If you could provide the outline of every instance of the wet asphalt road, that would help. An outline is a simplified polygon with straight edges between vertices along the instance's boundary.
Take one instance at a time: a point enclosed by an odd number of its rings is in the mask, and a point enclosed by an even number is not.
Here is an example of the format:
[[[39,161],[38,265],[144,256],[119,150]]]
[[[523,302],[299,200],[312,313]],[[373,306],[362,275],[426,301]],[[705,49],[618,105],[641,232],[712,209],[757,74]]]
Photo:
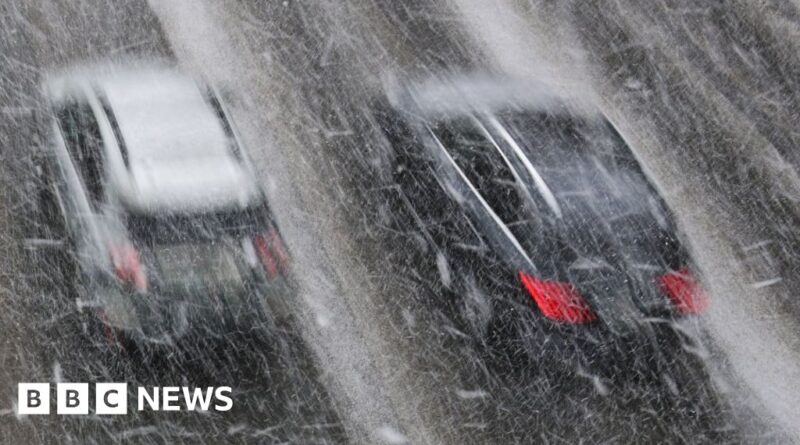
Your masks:
[[[398,210],[398,190],[392,185],[386,150],[364,108],[378,89],[383,68],[410,75],[447,69],[484,68],[490,57],[477,47],[456,9],[447,6],[387,5],[364,1],[348,4],[244,1],[182,9],[128,1],[123,8],[86,0],[76,3],[16,2],[2,7],[3,33],[2,94],[4,116],[0,136],[3,146],[3,263],[0,359],[3,363],[1,438],[20,442],[49,441],[104,443],[126,439],[144,443],[246,443],[387,442],[401,434],[413,443],[452,443],[607,442],[734,442],[744,439],[703,369],[690,354],[676,364],[675,374],[691,382],[675,394],[664,382],[636,381],[616,383],[602,396],[591,377],[577,375],[560,384],[532,379],[525,371],[536,363],[515,363],[520,370],[503,370],[482,344],[447,329],[449,318],[434,301],[450,295],[437,278],[430,253],[419,244],[420,234]],[[93,417],[67,421],[54,417],[17,419],[10,404],[16,396],[15,382],[77,377],[106,381],[109,356],[85,343],[76,309],[60,295],[49,270],[40,270],[19,241],[27,234],[24,151],[31,132],[26,109],[37,107],[36,87],[41,69],[80,60],[131,56],[164,56],[233,89],[235,119],[259,164],[289,244],[297,254],[301,285],[297,325],[273,336],[240,336],[208,343],[192,343],[176,354],[158,357],[145,366],[130,362],[121,371],[130,385],[234,384],[236,409],[226,414],[133,415],[120,419]],[[587,23],[619,23],[600,6],[575,15]],[[621,63],[609,61],[610,91],[629,77],[610,71]],[[581,36],[590,44],[619,38],[598,33]],[[640,90],[617,101],[635,108]],[[707,361],[722,360],[709,340]],[[661,127],[692,128],[694,123],[670,123]],[[689,326],[706,342],[703,326]],[[759,429],[749,440],[770,438]],[[617,56],[622,62],[636,60],[636,54]],[[376,389],[357,387],[364,378]],[[699,126],[695,138],[706,138]],[[693,108],[710,106],[700,101]]]

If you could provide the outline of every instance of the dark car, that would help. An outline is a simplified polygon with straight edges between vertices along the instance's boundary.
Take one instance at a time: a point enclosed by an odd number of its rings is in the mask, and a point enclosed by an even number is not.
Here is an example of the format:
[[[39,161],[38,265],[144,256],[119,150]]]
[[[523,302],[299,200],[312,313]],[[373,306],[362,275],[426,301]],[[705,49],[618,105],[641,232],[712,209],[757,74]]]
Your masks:
[[[709,302],[692,271],[692,261],[680,241],[669,209],[614,126],[597,110],[545,84],[487,76],[462,77],[404,84],[387,89],[386,97],[373,102],[374,114],[392,149],[394,179],[399,183],[406,210],[427,242],[440,277],[453,296],[447,303],[454,312],[455,326],[501,345],[515,357],[527,356],[541,363],[541,357],[559,357],[570,370],[602,363],[625,367],[624,358],[647,361],[667,350],[665,343],[679,349],[683,340],[674,321],[703,311]]]

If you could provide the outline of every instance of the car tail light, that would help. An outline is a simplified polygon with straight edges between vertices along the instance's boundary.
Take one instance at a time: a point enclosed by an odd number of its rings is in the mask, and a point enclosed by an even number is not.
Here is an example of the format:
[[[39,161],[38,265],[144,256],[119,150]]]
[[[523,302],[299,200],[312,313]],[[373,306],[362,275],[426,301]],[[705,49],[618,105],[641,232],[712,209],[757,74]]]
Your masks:
[[[288,269],[289,259],[289,255],[280,235],[273,227],[267,231],[261,234],[256,235],[253,240],[256,252],[260,260],[269,279],[273,279],[280,274],[286,273]]]
[[[111,245],[110,250],[111,259],[115,274],[119,280],[124,283],[132,285],[136,290],[142,291],[146,291],[148,286],[146,274],[140,260],[139,253],[129,241],[121,244]]]
[[[519,272],[519,277],[523,285],[544,316],[552,320],[576,324],[588,323],[595,320],[597,316],[585,300],[578,292],[573,284],[550,280],[542,280],[523,272]]]
[[[677,311],[682,314],[697,314],[702,312],[709,306],[709,300],[701,286],[687,267],[684,267],[676,271],[672,271],[662,275],[657,279],[662,290],[667,296]]]

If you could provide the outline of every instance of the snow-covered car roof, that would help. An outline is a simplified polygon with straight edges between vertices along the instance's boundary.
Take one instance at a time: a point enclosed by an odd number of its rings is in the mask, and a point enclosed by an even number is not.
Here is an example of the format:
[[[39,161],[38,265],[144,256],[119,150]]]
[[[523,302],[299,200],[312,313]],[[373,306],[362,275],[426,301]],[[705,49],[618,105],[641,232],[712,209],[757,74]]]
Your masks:
[[[105,102],[108,110],[118,129],[127,161],[125,168],[113,172],[117,192],[124,203],[135,210],[144,211],[173,210],[180,211],[209,207],[215,208],[228,205],[244,205],[253,201],[258,195],[256,183],[245,162],[235,154],[238,148],[232,134],[228,134],[217,111],[211,103],[207,88],[200,82],[168,65],[159,63],[139,63],[127,65],[94,65],[78,67],[49,78],[44,87],[53,102],[63,101],[73,89],[79,88]]]
[[[415,110],[427,115],[449,114],[467,111],[493,111],[513,105],[531,110],[567,110],[570,114],[588,117],[600,117],[599,113],[590,94],[563,86],[538,80],[524,79],[501,75],[477,73],[437,76],[410,82],[395,82],[387,88],[390,101],[396,106],[403,108],[408,107],[412,102]]]
[[[229,154],[228,139],[220,123],[197,84],[190,79],[174,72],[151,72],[128,73],[101,86],[109,104],[114,113],[127,147],[131,163],[143,162],[149,159],[159,159],[183,156],[217,156]]]

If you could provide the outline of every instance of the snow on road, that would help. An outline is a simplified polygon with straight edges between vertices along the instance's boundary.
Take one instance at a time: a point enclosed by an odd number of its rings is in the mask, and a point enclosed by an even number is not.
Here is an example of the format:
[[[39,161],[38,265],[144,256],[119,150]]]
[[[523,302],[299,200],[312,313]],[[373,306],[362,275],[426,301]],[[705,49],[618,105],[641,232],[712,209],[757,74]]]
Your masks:
[[[327,216],[335,213],[325,199],[327,185],[317,175],[305,158],[313,156],[312,147],[292,134],[292,113],[297,105],[284,100],[282,95],[296,87],[289,77],[279,75],[282,68],[269,53],[248,54],[244,46],[235,44],[227,33],[234,32],[237,25],[218,4],[186,0],[170,2],[151,1],[151,6],[159,17],[181,65],[208,78],[219,85],[235,86],[234,94],[244,100],[233,103],[234,117],[260,168],[273,205],[290,247],[296,255],[296,268],[301,287],[298,309],[305,339],[325,370],[324,380],[329,384],[348,423],[350,433],[360,442],[384,441],[394,443],[407,436],[415,443],[433,443],[413,412],[399,413],[397,406],[408,406],[411,402],[396,399],[413,395],[391,386],[396,383],[386,362],[395,354],[390,345],[377,343],[374,339],[381,338],[379,320],[370,304],[374,290],[357,273],[359,269],[348,262],[347,242]]]

